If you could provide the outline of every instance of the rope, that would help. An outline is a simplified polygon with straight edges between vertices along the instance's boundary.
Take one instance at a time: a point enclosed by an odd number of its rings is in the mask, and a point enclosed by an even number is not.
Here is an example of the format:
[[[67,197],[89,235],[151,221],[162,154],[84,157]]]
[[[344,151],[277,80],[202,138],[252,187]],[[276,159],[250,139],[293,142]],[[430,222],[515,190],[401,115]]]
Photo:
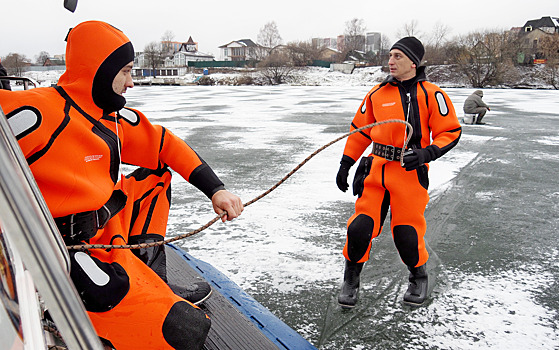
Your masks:
[[[393,119],[369,124],[347,133],[335,139],[316,150],[300,163],[279,181],[266,191],[243,205],[246,207],[261,199],[270,193],[282,184],[288,179],[304,165],[319,153],[330,146],[347,137],[360,131],[384,124],[393,123],[398,123],[405,124],[409,131],[402,147],[402,150],[405,150],[411,138],[413,131],[411,124],[402,120]],[[154,242],[129,245],[114,245],[96,244],[74,245],[67,246],[68,250],[103,249],[143,249],[174,242],[194,235],[206,229],[227,214],[225,211],[214,218],[204,225],[197,229],[166,240]],[[404,152],[402,151],[400,155],[400,164],[403,168],[403,156]]]

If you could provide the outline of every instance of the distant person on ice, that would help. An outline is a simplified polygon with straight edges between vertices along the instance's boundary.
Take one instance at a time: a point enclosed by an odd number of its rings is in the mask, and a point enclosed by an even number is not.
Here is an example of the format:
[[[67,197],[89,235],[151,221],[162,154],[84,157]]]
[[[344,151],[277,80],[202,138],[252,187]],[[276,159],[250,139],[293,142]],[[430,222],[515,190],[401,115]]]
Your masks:
[[[133,86],[131,74],[135,54],[130,40],[119,30],[105,22],[89,21],[78,25],[67,34],[66,70],[59,80],[57,86],[20,91],[0,91],[0,102],[42,193],[66,244],[94,243],[105,244],[132,244],[164,240],[171,198],[171,168],[210,199],[216,213],[228,212],[221,220],[231,220],[242,214],[243,205],[239,197],[225,190],[224,185],[205,161],[181,139],[162,126],[154,125],[140,111],[125,107],[124,92]],[[71,277],[98,334],[105,343],[117,349],[202,349],[210,327],[210,320],[202,310],[194,305],[208,296],[211,290],[206,283],[195,283],[191,286],[166,285],[166,263],[164,246],[131,250],[126,249],[71,251]],[[125,177],[120,173],[121,163],[138,166],[137,170]]]
[[[442,89],[426,80],[425,67],[420,65],[424,52],[423,44],[414,37],[406,37],[394,43],[389,54],[390,75],[366,95],[351,124],[350,131],[372,123],[392,119],[407,120],[413,127],[413,134],[406,150],[401,149],[407,136],[405,125],[398,123],[383,124],[351,135],[347,139],[336,181],[340,190],[345,192],[348,188],[348,171],[372,143],[372,153],[361,159],[353,183],[353,193],[358,196],[355,205],[355,213],[348,219],[346,243],[342,252],[346,260],[343,283],[338,298],[339,304],[346,309],[356,305],[360,283],[360,274],[364,265],[369,259],[372,239],[380,234],[389,209],[391,214],[391,226],[394,242],[401,259],[409,270],[409,286],[403,298],[405,303],[419,305],[425,301],[428,291],[428,272],[426,266],[428,255],[424,240],[426,230],[425,209],[429,199],[428,190],[428,163],[442,156],[456,145],[461,135],[461,127],[450,99]],[[400,163],[400,154],[404,152],[404,168]]]
[[[10,81],[6,79],[0,79],[0,89],[11,90],[11,88]],[[1,60],[0,62],[0,77],[9,75],[7,73],[7,72],[6,68],[2,65]]]
[[[483,90],[476,90],[466,99],[464,103],[463,108],[464,113],[477,115],[472,123],[483,125],[486,123],[481,122],[487,111],[491,111],[489,107],[482,99],[483,95]]]

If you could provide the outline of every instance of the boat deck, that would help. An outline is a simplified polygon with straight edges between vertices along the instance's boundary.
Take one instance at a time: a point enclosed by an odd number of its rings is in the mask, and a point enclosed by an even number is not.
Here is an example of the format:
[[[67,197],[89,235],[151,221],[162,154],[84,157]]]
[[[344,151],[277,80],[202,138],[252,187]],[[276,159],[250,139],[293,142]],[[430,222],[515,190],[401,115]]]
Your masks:
[[[209,299],[200,306],[212,320],[212,325],[204,349],[210,350],[217,349],[259,350],[274,349],[307,349],[311,350],[316,348],[260,304],[227,277],[209,264],[194,258],[179,248],[169,244],[166,248],[167,254],[167,276],[170,283],[180,284],[197,279],[204,279],[212,286],[213,292]]]

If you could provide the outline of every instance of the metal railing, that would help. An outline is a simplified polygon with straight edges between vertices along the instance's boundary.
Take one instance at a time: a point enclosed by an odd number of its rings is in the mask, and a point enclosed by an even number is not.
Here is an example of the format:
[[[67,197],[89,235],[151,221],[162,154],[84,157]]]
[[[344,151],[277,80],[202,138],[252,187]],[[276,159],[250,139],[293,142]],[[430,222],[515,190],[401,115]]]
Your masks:
[[[102,350],[103,348],[80,299],[69,277],[69,257],[52,217],[35,181],[4,114],[0,107],[0,170],[0,221],[10,242],[19,253],[25,267],[29,272],[38,291],[45,303],[69,349],[85,349]]]

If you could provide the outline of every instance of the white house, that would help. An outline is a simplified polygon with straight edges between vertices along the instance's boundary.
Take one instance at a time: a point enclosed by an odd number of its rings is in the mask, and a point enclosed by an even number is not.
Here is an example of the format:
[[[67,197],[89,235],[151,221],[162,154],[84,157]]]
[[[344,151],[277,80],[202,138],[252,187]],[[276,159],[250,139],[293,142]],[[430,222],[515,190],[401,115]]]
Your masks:
[[[170,46],[169,43],[174,44],[174,42],[165,42],[161,45],[167,49],[171,47],[178,50],[170,51],[165,58],[161,68],[178,67],[187,67],[189,61],[214,61],[215,59],[212,54],[205,53],[198,51],[198,43],[193,41],[192,37],[189,37],[189,40],[180,45]],[[134,67],[149,67],[149,63],[145,54],[141,52],[137,52],[134,61]]]
[[[226,61],[242,61],[246,60],[257,59],[259,46],[250,39],[240,39],[242,40],[231,41],[230,43],[220,46],[220,56],[221,60]]]
[[[214,61],[214,56],[210,54],[198,51],[198,43],[193,41],[192,37],[189,37],[189,39],[186,43],[182,43],[178,50],[172,56],[165,59],[165,67],[183,67],[188,65],[188,61]]]

